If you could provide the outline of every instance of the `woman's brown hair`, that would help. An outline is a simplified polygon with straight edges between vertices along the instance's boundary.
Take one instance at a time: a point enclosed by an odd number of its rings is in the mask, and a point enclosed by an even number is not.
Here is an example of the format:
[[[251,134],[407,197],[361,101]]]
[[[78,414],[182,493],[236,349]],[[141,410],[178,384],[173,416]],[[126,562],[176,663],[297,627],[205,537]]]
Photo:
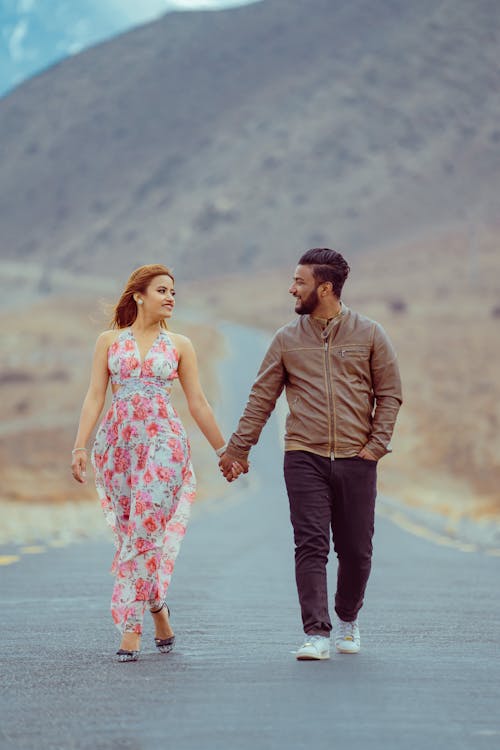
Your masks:
[[[173,273],[166,266],[159,264],[152,264],[142,266],[133,271],[128,280],[124,290],[114,310],[110,324],[112,328],[123,328],[131,326],[137,318],[137,305],[134,299],[133,295],[137,293],[144,293],[154,277],[161,275],[168,275],[174,283]],[[166,328],[167,327],[165,321],[161,321],[161,325]]]

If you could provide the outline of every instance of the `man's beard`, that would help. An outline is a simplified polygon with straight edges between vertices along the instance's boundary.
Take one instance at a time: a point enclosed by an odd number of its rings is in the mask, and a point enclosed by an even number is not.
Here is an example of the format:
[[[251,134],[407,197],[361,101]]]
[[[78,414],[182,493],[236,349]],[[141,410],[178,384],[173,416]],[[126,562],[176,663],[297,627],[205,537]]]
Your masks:
[[[310,314],[314,312],[319,303],[319,298],[318,293],[316,288],[303,300],[299,300],[299,305],[295,307],[295,312],[300,315]]]

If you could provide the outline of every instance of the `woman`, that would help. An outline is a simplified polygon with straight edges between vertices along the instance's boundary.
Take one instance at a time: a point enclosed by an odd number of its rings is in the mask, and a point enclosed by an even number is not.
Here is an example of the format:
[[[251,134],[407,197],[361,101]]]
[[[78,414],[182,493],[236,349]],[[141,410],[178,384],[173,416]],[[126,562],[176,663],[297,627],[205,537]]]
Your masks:
[[[113,530],[117,549],[112,568],[116,578],[111,604],[112,617],[122,635],[118,661],[137,661],[145,609],[148,605],[155,624],[155,643],[160,652],[167,653],[173,648],[174,638],[165,597],[195,494],[195,477],[191,463],[189,443],[181,422],[170,401],[170,390],[177,377],[186,396],[190,412],[204,435],[219,457],[224,452],[225,442],[199,382],[196,355],[190,340],[184,336],[168,332],[166,322],[172,315],[175,302],[174,276],[164,265],[145,265],[132,273],[114,311],[111,330],[103,332],[97,339],[89,388],[84,401],[72,455],[72,473],[77,482],[84,482],[87,462],[87,443],[102,411],[109,379],[113,394],[113,401],[97,432],[91,456],[99,495],[106,519]],[[233,479],[241,473],[241,467],[234,463]]]

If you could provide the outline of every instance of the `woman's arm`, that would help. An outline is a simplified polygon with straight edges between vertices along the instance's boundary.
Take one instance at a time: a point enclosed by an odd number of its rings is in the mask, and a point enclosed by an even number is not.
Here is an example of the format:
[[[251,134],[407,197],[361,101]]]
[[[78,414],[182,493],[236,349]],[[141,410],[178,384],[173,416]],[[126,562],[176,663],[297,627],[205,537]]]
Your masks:
[[[103,408],[109,378],[107,356],[109,346],[117,332],[111,331],[106,331],[99,336],[96,343],[93,360],[89,387],[83,402],[77,433],[74,444],[74,449],[72,455],[72,470],[74,478],[81,483],[85,482],[87,459],[86,445],[101,413]]]
[[[180,382],[185,395],[190,413],[203,434],[214,450],[222,448],[225,443],[223,436],[217,424],[212,410],[207,400],[200,384],[197,357],[191,341],[186,337],[174,333],[173,337],[179,356],[178,373]]]

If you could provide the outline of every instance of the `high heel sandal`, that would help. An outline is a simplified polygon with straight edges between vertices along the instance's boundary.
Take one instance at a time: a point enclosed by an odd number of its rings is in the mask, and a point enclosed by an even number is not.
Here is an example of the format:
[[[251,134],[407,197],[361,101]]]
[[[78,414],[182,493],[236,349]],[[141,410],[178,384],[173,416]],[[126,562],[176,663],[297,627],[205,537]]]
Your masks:
[[[164,653],[165,654],[171,652],[173,648],[175,640],[175,635],[169,637],[164,639],[155,637],[154,640],[156,647],[160,653]],[[170,618],[170,611],[168,606],[165,600],[158,609],[154,610],[150,609],[151,614],[156,614],[160,613],[165,606],[167,608],[167,612]]]
[[[129,662],[138,661],[139,655],[139,650],[131,650],[119,649],[116,653],[118,657],[118,662]]]

